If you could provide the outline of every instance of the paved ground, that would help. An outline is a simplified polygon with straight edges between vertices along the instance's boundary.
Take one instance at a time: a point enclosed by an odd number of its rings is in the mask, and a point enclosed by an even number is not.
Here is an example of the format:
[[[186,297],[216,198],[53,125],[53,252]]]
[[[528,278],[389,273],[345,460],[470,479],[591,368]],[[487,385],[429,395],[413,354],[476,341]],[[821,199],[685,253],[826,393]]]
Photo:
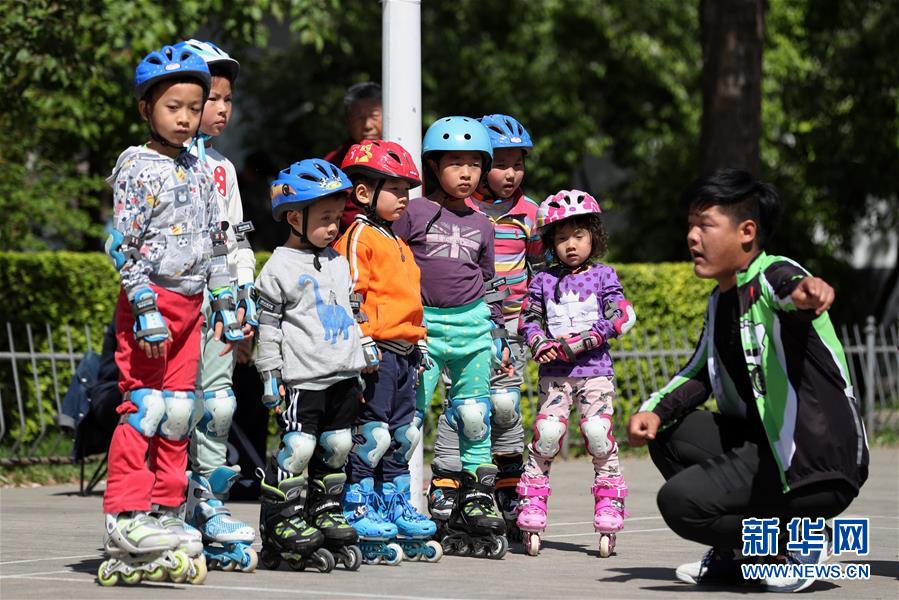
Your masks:
[[[662,480],[647,459],[632,459],[624,462],[631,493],[627,503],[631,514],[626,531],[619,536],[617,556],[601,560],[596,553],[596,537],[592,530],[592,499],[588,491],[591,469],[588,461],[559,462],[554,469],[550,520],[541,556],[528,558],[517,547],[502,561],[447,556],[438,564],[404,563],[398,567],[364,566],[355,574],[338,568],[329,573],[260,570],[253,574],[211,572],[204,586],[145,584],[138,587],[101,588],[95,581],[102,531],[99,496],[82,498],[74,494],[74,486],[0,490],[0,596],[5,600],[16,598],[200,598],[219,598],[246,595],[262,598],[314,597],[319,598],[464,598],[495,599],[598,598],[739,597],[742,593],[694,588],[675,581],[673,568],[680,563],[699,559],[705,548],[679,539],[664,526],[655,504],[655,493]],[[851,509],[851,515],[871,517],[871,554],[866,560],[852,559],[871,565],[870,581],[818,581],[809,589],[819,597],[899,598],[899,477],[897,449],[875,449],[871,477]],[[235,515],[251,523],[257,521],[258,507],[250,503],[235,503]]]

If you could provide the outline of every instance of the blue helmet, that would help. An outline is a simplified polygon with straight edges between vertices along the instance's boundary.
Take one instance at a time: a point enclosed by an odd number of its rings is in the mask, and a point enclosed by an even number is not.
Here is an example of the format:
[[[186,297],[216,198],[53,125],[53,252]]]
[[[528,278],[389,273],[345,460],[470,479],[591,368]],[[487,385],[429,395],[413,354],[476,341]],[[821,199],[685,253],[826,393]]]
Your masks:
[[[493,149],[504,148],[519,148],[527,152],[534,148],[529,134],[522,124],[517,120],[510,116],[502,114],[484,115],[479,121],[487,128],[489,134]]]
[[[232,82],[236,80],[240,67],[239,62],[214,43],[210,41],[202,41],[194,39],[191,39],[177,43],[174,48],[179,49],[186,48],[193,51],[204,60],[213,75],[221,73]]]
[[[482,153],[485,157],[484,173],[489,170],[493,155],[493,149],[487,129],[476,119],[463,116],[451,116],[438,119],[428,129],[424,137],[422,145],[422,156],[426,158],[430,153],[438,151],[473,151]]]
[[[307,159],[293,164],[281,171],[276,179],[272,182],[270,189],[273,219],[280,222],[285,211],[298,210],[306,207],[316,200],[332,194],[352,190],[352,184],[346,174],[333,164],[321,159]]]
[[[135,93],[138,100],[142,99],[153,85],[167,79],[183,77],[194,77],[202,86],[206,95],[210,91],[211,79],[209,69],[205,61],[193,51],[185,47],[180,48],[164,45],[161,49],[151,52],[143,58],[136,68],[134,77]]]

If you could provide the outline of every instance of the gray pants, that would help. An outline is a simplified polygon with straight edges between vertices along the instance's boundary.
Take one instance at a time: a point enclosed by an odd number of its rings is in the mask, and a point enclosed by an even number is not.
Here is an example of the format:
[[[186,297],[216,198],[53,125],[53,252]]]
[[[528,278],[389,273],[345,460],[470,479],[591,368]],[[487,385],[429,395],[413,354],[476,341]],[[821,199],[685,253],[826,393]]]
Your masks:
[[[437,423],[437,433],[435,443],[435,454],[433,466],[445,472],[460,472],[462,468],[457,434],[448,421],[444,413],[439,416]],[[527,365],[527,350],[521,339],[517,336],[518,319],[506,321],[506,328],[509,333],[509,342],[511,347],[512,363],[516,372],[511,377],[501,373],[492,375],[490,384],[492,394],[494,390],[513,389],[519,391],[523,383],[523,373]],[[501,426],[491,417],[491,452],[494,456],[499,455],[522,454],[524,449],[524,433],[519,409],[518,418],[509,426]]]

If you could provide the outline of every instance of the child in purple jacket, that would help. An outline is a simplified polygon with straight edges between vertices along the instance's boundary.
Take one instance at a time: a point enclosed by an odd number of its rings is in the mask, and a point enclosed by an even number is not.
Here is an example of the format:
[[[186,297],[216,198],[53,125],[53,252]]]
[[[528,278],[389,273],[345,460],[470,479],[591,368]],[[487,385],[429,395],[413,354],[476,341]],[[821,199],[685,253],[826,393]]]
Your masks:
[[[558,452],[567,429],[572,404],[576,404],[581,418],[580,427],[588,451],[593,457],[595,476],[592,490],[595,500],[594,527],[600,534],[600,556],[609,556],[614,549],[615,533],[623,529],[624,503],[627,487],[619,469],[618,448],[612,433],[613,404],[615,396],[614,371],[607,341],[628,331],[637,319],[633,308],[625,298],[615,270],[597,260],[606,250],[606,238],[597,201],[584,191],[563,190],[545,200],[539,207],[537,221],[544,247],[550,251],[554,260],[551,267],[535,276],[529,286],[519,330],[540,366],[540,408],[534,424],[534,437],[529,446],[529,458],[518,488],[520,499],[518,521],[528,554],[535,555],[539,552],[540,534],[546,527],[546,504],[550,491],[548,478],[553,459]]]

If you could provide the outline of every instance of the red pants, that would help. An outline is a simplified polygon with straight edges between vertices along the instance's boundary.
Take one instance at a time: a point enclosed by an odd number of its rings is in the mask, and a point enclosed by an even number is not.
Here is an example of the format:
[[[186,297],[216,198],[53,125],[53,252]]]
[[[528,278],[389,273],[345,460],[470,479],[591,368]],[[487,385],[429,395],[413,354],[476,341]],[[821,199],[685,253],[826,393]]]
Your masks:
[[[165,506],[177,506],[183,503],[187,484],[186,475],[188,438],[178,441],[169,440],[157,435],[148,438],[125,421],[126,414],[136,412],[137,407],[126,399],[117,411],[123,416],[113,435],[109,450],[107,483],[103,509],[107,514],[125,511],[148,511],[153,503]],[[150,286],[157,295],[157,305],[166,322],[172,337],[163,358],[151,359],[138,346],[133,333],[134,318],[125,291],[121,290],[116,309],[117,365],[120,371],[119,387],[123,394],[138,388],[172,391],[194,391],[200,355],[200,338],[202,294],[186,296],[155,286]]]

